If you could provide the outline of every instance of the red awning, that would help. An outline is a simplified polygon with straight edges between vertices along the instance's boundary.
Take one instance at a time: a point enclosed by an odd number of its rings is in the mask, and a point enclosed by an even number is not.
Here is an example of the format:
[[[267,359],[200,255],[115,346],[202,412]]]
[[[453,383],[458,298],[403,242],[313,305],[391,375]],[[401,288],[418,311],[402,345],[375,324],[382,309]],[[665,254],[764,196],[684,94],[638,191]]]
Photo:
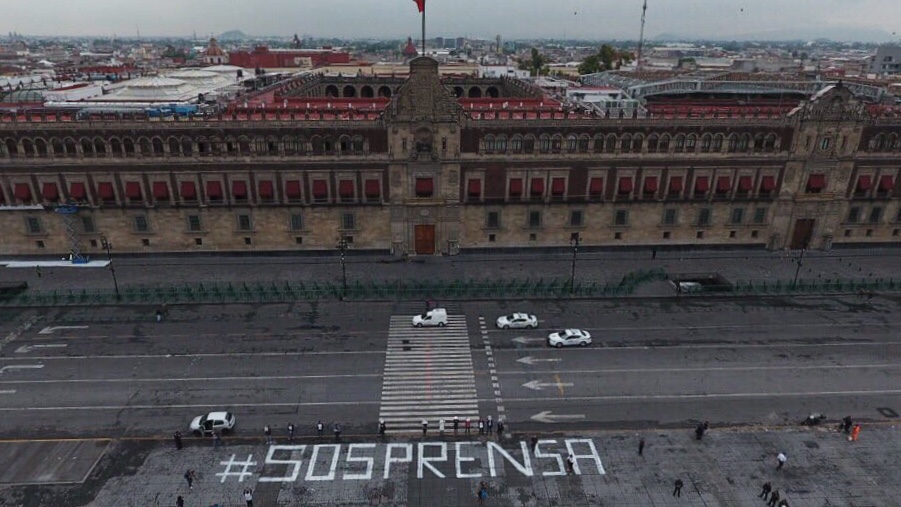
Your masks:
[[[826,186],[826,179],[824,174],[811,174],[808,179],[807,188],[811,190],[823,190]]]
[[[649,176],[644,178],[644,193],[653,193],[657,192],[658,188],[658,181],[656,176]]]
[[[602,195],[604,187],[603,182],[604,184],[604,179],[600,177],[590,178],[589,189],[589,195]]]
[[[433,193],[433,182],[432,178],[416,178],[415,186],[415,190],[416,194],[421,196],[430,195]]]
[[[187,200],[195,200],[197,195],[195,183],[190,181],[182,181],[180,187],[180,192],[182,199]]]
[[[481,196],[481,180],[477,179],[470,179],[468,183],[468,196],[477,198]]]
[[[752,177],[748,176],[742,176],[739,178],[738,185],[739,191],[744,192],[750,192],[753,188],[753,182]]]
[[[376,179],[368,179],[365,183],[365,193],[367,198],[379,198],[381,193],[380,190],[380,181]]]
[[[14,194],[15,198],[24,202],[28,202],[31,201],[32,195],[30,185],[21,183],[17,183],[19,184],[15,184]]]
[[[881,192],[888,192],[892,191],[895,185],[895,182],[893,177],[889,175],[883,175],[880,179],[878,190]]]
[[[775,177],[773,176],[763,176],[761,181],[761,185],[760,187],[761,191],[766,192],[771,192],[775,190],[776,186]]]
[[[162,181],[158,181],[152,183],[152,191],[154,199],[159,200],[169,200],[169,191],[168,184]]]
[[[631,177],[622,177],[619,179],[618,190],[618,194],[627,194],[631,192],[633,188],[632,179]]]
[[[312,185],[312,194],[315,199],[324,199],[328,197],[328,186],[326,180],[313,180]]]
[[[544,193],[544,178],[532,178],[530,185],[530,196],[542,196]]]
[[[86,188],[84,183],[79,182],[75,182],[70,185],[70,189],[69,194],[70,198],[77,201],[86,200]]]
[[[103,200],[111,200],[115,199],[115,195],[114,190],[112,183],[108,182],[100,182],[98,185],[98,196]]]
[[[513,178],[509,180],[509,192],[510,196],[517,197],[521,196],[523,191],[522,184],[522,178]]]
[[[856,191],[862,192],[866,192],[872,188],[872,177],[869,175],[861,175],[858,179],[856,187]]]
[[[731,178],[727,176],[722,176],[717,179],[717,185],[716,189],[718,193],[727,193],[732,190],[732,185]]]
[[[552,195],[557,196],[561,196],[565,194],[566,188],[566,182],[565,178],[552,178]]]
[[[683,188],[683,180],[682,176],[674,176],[670,178],[669,185],[669,193],[678,193],[682,192]]]
[[[288,180],[285,184],[285,193],[288,199],[300,199],[302,196],[302,188],[300,180]]]
[[[239,181],[233,181],[232,186],[232,194],[234,198],[241,199],[245,199],[248,197],[247,184],[245,181]]]
[[[354,198],[354,182],[351,180],[339,180],[339,196],[342,198]]]
[[[136,182],[126,182],[125,191],[126,197],[129,199],[142,199],[142,193],[140,183]]]
[[[706,193],[709,189],[709,178],[705,176],[700,176],[695,178],[695,193]]]
[[[42,195],[45,200],[50,201],[57,201],[59,197],[59,193],[57,185],[53,183],[48,182],[43,184],[42,189]]]
[[[259,197],[262,199],[274,199],[274,186],[272,180],[263,180],[258,182],[258,187]]]
[[[222,199],[222,187],[221,182],[217,181],[208,181],[206,186],[207,192],[207,198],[217,200]]]

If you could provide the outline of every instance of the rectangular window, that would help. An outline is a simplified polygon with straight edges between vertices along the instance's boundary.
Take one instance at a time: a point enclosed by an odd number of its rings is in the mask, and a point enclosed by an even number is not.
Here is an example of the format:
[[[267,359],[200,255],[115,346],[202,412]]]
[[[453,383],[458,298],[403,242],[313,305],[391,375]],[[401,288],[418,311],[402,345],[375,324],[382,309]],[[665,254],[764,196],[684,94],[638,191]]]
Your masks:
[[[291,214],[290,219],[290,226],[292,231],[298,231],[303,230],[304,226],[303,218],[302,214],[296,213],[298,214]]]
[[[711,208],[702,208],[698,210],[697,221],[697,225],[701,226],[705,226],[710,225],[711,221]]]
[[[848,214],[847,223],[857,223],[860,221],[861,213],[861,207],[851,207]]]
[[[870,211],[869,217],[868,219],[869,223],[878,223],[881,221],[883,213],[883,208],[879,207],[873,207]]]
[[[81,219],[82,224],[83,232],[88,234],[96,232],[96,227],[92,216],[82,216]]]
[[[202,224],[200,215],[188,215],[187,220],[188,230],[192,232],[198,232],[202,231]]]
[[[664,211],[663,224],[669,226],[676,225],[677,217],[677,209],[666,209]]]
[[[402,151],[405,152],[407,151],[407,139],[402,139]]]
[[[530,211],[528,215],[528,226],[531,228],[537,228],[541,226],[541,211]]]
[[[764,224],[766,221],[767,208],[755,208],[753,219],[753,224]]]
[[[138,215],[133,217],[134,229],[137,232],[149,232],[149,227],[148,221],[146,215]]]
[[[251,216],[248,214],[239,214],[237,216],[238,226],[238,230],[243,231],[249,231],[252,229],[252,225]]]
[[[570,227],[579,227],[583,226],[584,215],[582,210],[572,210],[570,213],[570,219],[569,223]]]
[[[25,222],[26,220],[26,226],[28,234],[38,234],[42,232],[42,227],[40,218],[36,217],[26,217]]]
[[[356,228],[355,219],[355,213],[342,213],[341,220],[341,226],[343,230],[353,230]]]
[[[628,223],[628,210],[620,209],[622,210],[616,210],[614,220],[614,226],[626,226]]]
[[[415,193],[416,197],[423,198],[428,198],[433,196],[434,189],[433,178],[416,178],[415,183]]]
[[[486,228],[493,229],[500,228],[500,213],[497,211],[489,211],[486,215]]]
[[[731,210],[730,223],[736,225],[743,223],[744,208],[735,208]]]

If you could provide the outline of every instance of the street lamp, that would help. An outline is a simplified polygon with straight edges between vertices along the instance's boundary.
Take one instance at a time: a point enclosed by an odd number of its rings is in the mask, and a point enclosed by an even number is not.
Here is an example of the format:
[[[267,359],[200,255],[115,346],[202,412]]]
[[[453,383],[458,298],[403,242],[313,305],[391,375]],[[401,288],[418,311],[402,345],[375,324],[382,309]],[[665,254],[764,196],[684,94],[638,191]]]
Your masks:
[[[574,280],[575,274],[577,253],[578,247],[580,243],[580,237],[578,233],[575,233],[571,238],[570,242],[572,246],[572,260],[571,271],[570,284],[571,294],[574,293]]]
[[[108,261],[108,266],[112,275],[117,300],[121,299],[114,267],[111,256],[111,250],[113,246],[107,239],[104,235],[100,239],[102,248],[106,250]]]
[[[342,271],[342,300],[346,298],[347,290],[346,256],[346,252],[348,248],[348,239],[346,235],[342,235],[339,240],[337,246],[340,252],[340,260]]]
[[[801,249],[799,254],[795,261],[797,265],[792,286],[796,286],[801,268],[802,268],[802,260],[804,255],[805,249]]]

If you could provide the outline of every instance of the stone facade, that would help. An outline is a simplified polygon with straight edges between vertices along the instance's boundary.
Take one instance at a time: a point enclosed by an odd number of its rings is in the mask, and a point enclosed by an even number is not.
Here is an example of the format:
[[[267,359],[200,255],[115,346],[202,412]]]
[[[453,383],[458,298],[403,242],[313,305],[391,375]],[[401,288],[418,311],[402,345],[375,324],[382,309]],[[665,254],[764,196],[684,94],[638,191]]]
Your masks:
[[[901,227],[901,187],[895,189],[901,162],[901,121],[876,115],[841,85],[820,93],[786,116],[679,119],[655,118],[605,118],[539,107],[534,113],[498,108],[463,110],[454,87],[468,85],[458,77],[451,86],[439,76],[437,62],[419,57],[410,63],[410,77],[401,84],[391,83],[391,99],[380,115],[361,117],[324,112],[179,120],[104,118],[85,121],[54,115],[0,114],[0,255],[67,254],[70,246],[64,218],[53,210],[67,202],[79,207],[70,221],[84,253],[98,255],[102,234],[121,252],[168,252],[333,250],[340,237],[347,237],[353,248],[405,254],[452,254],[468,248],[563,247],[577,237],[583,246],[760,245],[769,248],[829,248],[836,243],[885,243],[898,241]],[[535,100],[527,86],[509,83],[497,87],[500,100]],[[326,87],[304,82],[302,96]],[[355,89],[380,84],[362,80]]]

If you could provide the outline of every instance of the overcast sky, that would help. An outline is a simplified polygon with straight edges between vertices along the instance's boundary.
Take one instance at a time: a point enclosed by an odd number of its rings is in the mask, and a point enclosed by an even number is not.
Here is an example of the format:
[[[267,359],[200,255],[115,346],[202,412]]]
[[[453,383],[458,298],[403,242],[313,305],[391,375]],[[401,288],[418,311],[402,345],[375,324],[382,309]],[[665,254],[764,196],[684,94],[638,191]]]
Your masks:
[[[139,27],[141,35],[207,35],[238,29],[250,35],[288,35],[296,33],[318,36],[399,38],[420,33],[419,15],[412,0],[7,0],[0,0],[0,34],[14,31],[28,35],[104,35],[134,36]],[[901,31],[901,0],[648,0],[646,35],[650,37],[663,33],[709,36],[737,35],[775,30],[805,33],[852,28],[881,30],[889,34]],[[638,39],[642,0],[427,0],[429,35],[489,37],[499,34],[505,38],[604,38]]]

